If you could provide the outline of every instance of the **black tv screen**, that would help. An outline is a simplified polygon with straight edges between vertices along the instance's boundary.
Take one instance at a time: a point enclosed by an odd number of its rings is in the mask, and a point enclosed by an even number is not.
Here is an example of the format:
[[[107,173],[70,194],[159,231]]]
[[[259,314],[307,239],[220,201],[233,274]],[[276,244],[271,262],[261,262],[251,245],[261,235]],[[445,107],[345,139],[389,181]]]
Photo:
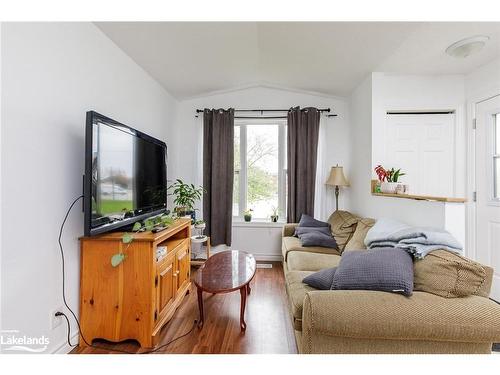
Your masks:
[[[165,143],[130,127],[99,114],[91,110],[87,113],[86,128],[86,162],[84,183],[85,235],[90,236],[133,224],[134,222],[165,212],[167,204],[167,166],[166,162],[167,150]]]

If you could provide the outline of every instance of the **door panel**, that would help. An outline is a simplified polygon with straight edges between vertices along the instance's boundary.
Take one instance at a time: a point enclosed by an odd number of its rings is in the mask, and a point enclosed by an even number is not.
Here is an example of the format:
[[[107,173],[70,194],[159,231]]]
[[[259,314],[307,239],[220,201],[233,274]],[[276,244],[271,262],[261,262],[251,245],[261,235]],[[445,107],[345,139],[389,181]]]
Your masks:
[[[163,311],[174,301],[175,296],[176,288],[174,280],[174,257],[170,257],[166,260],[158,267],[158,289],[158,303],[157,303],[159,315],[162,315]]]
[[[500,197],[497,193],[497,181],[496,164],[499,159],[500,125],[500,96],[476,104],[475,176],[476,182],[476,256],[478,261],[494,268],[494,274],[491,297],[500,302]]]
[[[187,243],[183,248],[178,251],[177,256],[177,269],[176,273],[177,277],[177,290],[183,287],[189,280],[190,274],[189,253]]]
[[[384,167],[391,168],[401,168],[406,174],[401,181],[410,184],[410,194],[452,197],[455,196],[455,171],[454,158],[455,132],[455,114],[419,114],[415,115],[393,114],[386,117],[386,158]]]

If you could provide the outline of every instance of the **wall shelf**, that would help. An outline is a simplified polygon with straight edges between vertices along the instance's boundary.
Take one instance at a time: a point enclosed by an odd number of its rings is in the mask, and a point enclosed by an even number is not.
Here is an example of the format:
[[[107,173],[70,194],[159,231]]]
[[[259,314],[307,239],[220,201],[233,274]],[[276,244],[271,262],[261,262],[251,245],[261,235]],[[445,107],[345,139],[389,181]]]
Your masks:
[[[441,202],[456,203],[465,203],[467,200],[464,198],[442,197],[426,196],[421,195],[401,194],[396,194],[380,193],[372,192],[372,196],[377,196],[397,198],[416,200],[427,201]]]

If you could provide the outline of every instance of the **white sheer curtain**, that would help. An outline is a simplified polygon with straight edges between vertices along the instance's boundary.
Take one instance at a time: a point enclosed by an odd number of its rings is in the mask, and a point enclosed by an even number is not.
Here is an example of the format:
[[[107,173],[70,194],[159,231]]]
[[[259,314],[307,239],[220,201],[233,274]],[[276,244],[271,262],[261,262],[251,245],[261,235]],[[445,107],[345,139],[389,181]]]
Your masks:
[[[317,160],[315,189],[314,212],[314,217],[319,220],[325,221],[328,217],[329,213],[327,211],[327,187],[325,183],[328,177],[329,167],[327,164],[327,125],[328,117],[321,114],[320,121],[318,141]]]

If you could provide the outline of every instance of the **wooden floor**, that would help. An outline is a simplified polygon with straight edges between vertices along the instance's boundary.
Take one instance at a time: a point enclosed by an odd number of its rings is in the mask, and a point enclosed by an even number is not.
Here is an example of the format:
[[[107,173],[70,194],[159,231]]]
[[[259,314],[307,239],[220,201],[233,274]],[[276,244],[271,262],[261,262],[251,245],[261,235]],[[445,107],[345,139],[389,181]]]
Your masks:
[[[281,263],[272,262],[273,269],[258,268],[252,284],[252,291],[247,301],[245,317],[247,324],[246,333],[242,334],[239,327],[240,294],[237,292],[215,295],[204,293],[205,323],[201,330],[195,327],[191,333],[157,352],[162,353],[206,354],[255,353],[270,354],[293,353],[297,352],[293,330],[291,323],[285,289],[283,272]],[[198,319],[198,310],[196,292],[193,288],[191,292],[187,297],[170,322],[162,329],[159,346],[189,331],[193,326],[194,319]],[[100,340],[94,340],[94,344],[100,348],[73,349],[72,353],[96,354],[101,353],[114,353],[104,348],[110,348],[140,353],[142,351],[135,341],[129,341],[115,344]],[[192,276],[197,271],[193,268]]]

